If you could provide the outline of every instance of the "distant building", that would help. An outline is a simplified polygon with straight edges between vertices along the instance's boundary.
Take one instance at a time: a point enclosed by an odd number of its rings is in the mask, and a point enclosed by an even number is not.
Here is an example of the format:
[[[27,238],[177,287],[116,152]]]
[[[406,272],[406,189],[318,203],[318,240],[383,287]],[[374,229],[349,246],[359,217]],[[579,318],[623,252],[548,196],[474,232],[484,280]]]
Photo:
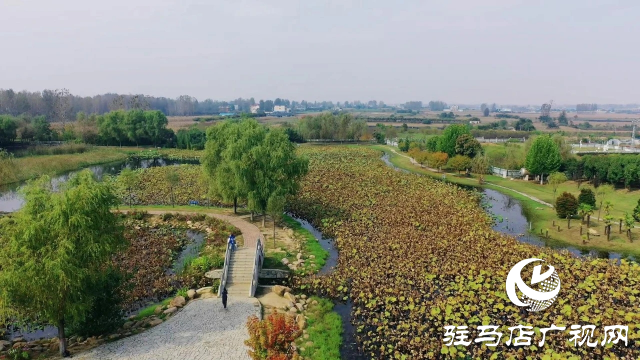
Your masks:
[[[217,110],[221,113],[227,113],[233,110],[230,106],[219,106],[219,110]]]
[[[454,112],[459,110],[459,106],[457,105],[451,105],[450,107],[450,111],[454,111]]]
[[[473,124],[480,124],[481,122],[479,119],[477,120],[472,120],[468,123]]]
[[[250,108],[250,112],[254,114],[257,114],[259,112],[260,108],[261,107],[257,104],[253,105],[251,105]]]
[[[287,110],[286,106],[282,105],[275,105],[273,111],[274,112],[287,112]]]

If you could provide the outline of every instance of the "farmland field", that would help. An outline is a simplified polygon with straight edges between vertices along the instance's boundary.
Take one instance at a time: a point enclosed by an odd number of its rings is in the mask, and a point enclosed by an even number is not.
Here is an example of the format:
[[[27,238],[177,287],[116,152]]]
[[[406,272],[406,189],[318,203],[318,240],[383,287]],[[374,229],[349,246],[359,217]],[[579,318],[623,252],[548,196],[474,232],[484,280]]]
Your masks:
[[[358,330],[360,343],[366,352],[376,358],[439,358],[444,354],[472,358],[518,358],[551,356],[565,358],[637,357],[640,315],[636,307],[637,285],[640,280],[640,266],[623,261],[618,265],[606,260],[579,259],[567,253],[525,244],[491,230],[491,221],[479,206],[476,196],[466,190],[425,177],[397,172],[389,168],[379,159],[381,153],[371,149],[355,147],[302,147],[301,152],[310,158],[310,170],[291,209],[295,214],[311,221],[326,234],[335,238],[340,254],[336,271],[330,276],[302,279],[301,286],[341,299],[350,298],[353,303],[352,321]],[[522,311],[507,300],[504,284],[508,271],[516,262],[533,257],[542,259],[555,266],[563,285],[558,301],[546,310],[538,313]],[[595,337],[602,337],[603,325],[629,325],[629,345],[591,348],[575,347],[561,334],[547,334],[545,346],[509,347],[503,343],[510,337],[508,327],[522,325],[539,328],[551,325],[566,326],[584,323],[585,314],[589,323],[596,326]],[[444,325],[473,326],[493,323],[505,337],[497,348],[476,345],[443,347]]]

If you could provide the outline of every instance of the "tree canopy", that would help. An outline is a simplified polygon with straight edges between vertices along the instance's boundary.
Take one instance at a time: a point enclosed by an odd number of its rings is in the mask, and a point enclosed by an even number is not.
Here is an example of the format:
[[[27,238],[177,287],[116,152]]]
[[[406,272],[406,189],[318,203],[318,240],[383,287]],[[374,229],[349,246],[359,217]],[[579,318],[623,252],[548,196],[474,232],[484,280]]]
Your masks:
[[[450,158],[456,154],[456,144],[458,139],[461,135],[468,134],[470,135],[470,130],[468,125],[458,124],[448,126],[444,131],[440,139],[439,146],[439,151],[446,153]]]
[[[107,183],[97,182],[90,171],[86,170],[73,177],[57,192],[53,191],[50,178],[46,176],[31,182],[21,190],[25,200],[25,206],[10,217],[2,220],[0,235],[0,269],[0,315],[37,319],[58,326],[61,354],[66,354],[65,323],[82,321],[90,310],[97,295],[91,289],[100,282],[108,262],[124,243],[123,230],[118,217],[110,209],[119,202]]]
[[[527,154],[525,166],[530,173],[543,176],[543,175],[552,173],[558,170],[561,164],[561,156],[557,145],[549,135],[543,135],[536,138],[533,143]]]
[[[285,196],[296,193],[299,179],[307,172],[308,162],[304,159],[297,157],[295,151],[295,145],[289,141],[288,135],[281,129],[268,129],[253,120],[242,120],[225,122],[209,128],[207,132],[207,141],[202,161],[205,172],[208,176],[212,192],[226,201],[233,201],[236,205],[238,200],[246,200],[251,210],[265,213],[270,197]]]
[[[472,135],[468,134],[462,134],[457,138],[455,146],[455,150],[456,154],[466,156],[470,158],[474,158],[477,155],[483,154],[483,149],[481,145]]]

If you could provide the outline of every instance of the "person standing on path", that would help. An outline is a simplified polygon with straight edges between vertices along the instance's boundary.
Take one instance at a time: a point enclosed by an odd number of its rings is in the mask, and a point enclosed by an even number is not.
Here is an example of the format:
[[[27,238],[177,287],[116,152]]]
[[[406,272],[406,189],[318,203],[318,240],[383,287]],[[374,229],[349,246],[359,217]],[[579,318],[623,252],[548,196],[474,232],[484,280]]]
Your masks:
[[[226,288],[227,287],[223,288],[222,297],[222,303],[225,310],[227,307],[228,293]]]

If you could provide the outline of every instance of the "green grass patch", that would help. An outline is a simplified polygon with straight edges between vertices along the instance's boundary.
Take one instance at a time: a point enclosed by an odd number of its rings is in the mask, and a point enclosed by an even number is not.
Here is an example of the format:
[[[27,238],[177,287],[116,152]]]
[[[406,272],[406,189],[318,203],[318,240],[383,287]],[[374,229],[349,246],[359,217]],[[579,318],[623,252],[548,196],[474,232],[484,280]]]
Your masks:
[[[332,311],[333,307],[333,303],[328,300],[316,297],[310,297],[311,301],[315,300],[319,304],[310,306],[306,312],[308,318],[307,327],[308,339],[300,338],[298,344],[306,349],[300,354],[306,358],[317,360],[329,360],[340,359],[340,346],[342,342],[342,332],[343,330],[341,317],[336,313]],[[307,346],[307,342],[312,342],[312,346]]]
[[[304,252],[307,256],[311,255],[315,256],[313,267],[308,260],[307,262],[308,266],[308,271],[312,273],[316,273],[324,266],[329,255],[329,252],[322,248],[319,242],[312,233],[307,230],[291,217],[285,214],[283,220],[289,228],[291,228],[296,236],[302,239],[302,244]]]
[[[140,311],[136,316],[135,320],[140,320],[150,316],[154,315],[155,310],[158,306],[162,306],[169,305],[171,298],[168,298],[159,303],[154,304],[147,307]]]
[[[0,174],[4,174],[0,179],[0,185],[5,185],[27,180],[43,175],[56,175],[94,165],[126,160],[129,155],[130,151],[117,148],[107,147],[93,147],[89,150],[82,153],[78,153],[51,155],[38,155],[15,158],[9,161],[7,160],[0,162]]]

